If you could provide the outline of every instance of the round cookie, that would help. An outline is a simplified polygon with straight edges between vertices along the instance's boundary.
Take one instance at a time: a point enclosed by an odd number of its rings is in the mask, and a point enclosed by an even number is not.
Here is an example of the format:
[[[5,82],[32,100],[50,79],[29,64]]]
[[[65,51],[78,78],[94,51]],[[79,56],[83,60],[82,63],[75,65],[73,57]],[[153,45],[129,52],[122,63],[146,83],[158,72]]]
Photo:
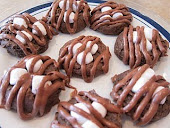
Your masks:
[[[115,100],[118,106],[122,108],[123,112],[132,118],[137,124],[138,125],[145,125],[158,120],[168,115],[170,111],[170,93],[169,84],[163,77],[159,75],[155,75],[155,73],[150,67],[149,69],[149,65],[146,64],[144,65],[131,70],[126,71],[118,75],[115,75],[112,79],[112,80],[114,84],[113,89],[111,93],[111,97]]]
[[[68,77],[59,72],[58,71],[58,63],[53,59],[47,56],[34,55],[30,55],[24,58],[12,67],[5,73],[0,82],[0,96],[1,94],[0,108],[3,108],[7,110],[12,110],[17,111],[18,114],[21,119],[26,120],[31,119],[38,115],[38,116],[42,116],[46,113],[50,111],[52,107],[53,106],[58,103],[59,103],[59,95],[61,91],[65,88],[69,81]]]
[[[109,62],[111,55],[109,49],[109,47],[105,46],[100,39],[100,38],[93,36],[81,36],[79,37],[67,42],[60,50],[59,55],[58,61],[60,65],[61,68],[65,70],[65,71],[69,77],[74,76],[83,78],[85,82],[92,82],[92,81],[94,77],[104,73],[107,73],[109,68]]]
[[[58,106],[58,111],[56,114],[55,120],[52,123],[51,128],[58,127],[62,127],[81,128],[114,128],[120,128],[122,127],[121,122],[121,111],[118,107],[111,103],[109,99],[107,99],[103,98],[96,94],[96,93],[94,90],[89,92],[84,92],[82,91],[78,93],[80,94],[75,94],[73,95],[71,100],[67,102],[60,102]]]
[[[48,42],[51,38],[52,40],[52,34],[48,25],[46,25],[44,21],[38,20],[34,17],[26,13],[18,15],[17,15],[7,22],[5,26],[1,28],[0,33],[0,45],[7,49],[8,53],[18,57],[23,57],[27,55],[33,54],[35,54],[33,55],[42,53],[46,51],[48,47]]]
[[[84,29],[87,25],[89,26],[90,13],[90,9],[86,1],[82,0],[55,0],[51,6],[51,7],[47,14],[45,15],[47,16],[43,18],[44,21],[49,24],[57,31],[59,31],[63,33],[67,33],[73,34],[78,32]]]
[[[128,27],[131,23],[132,19],[132,16],[129,10],[126,6],[122,4],[118,4],[112,1],[108,1],[108,2],[103,3],[94,8],[91,13],[91,18],[90,20],[91,24],[90,28],[94,30],[102,33],[108,35],[117,35],[121,33],[123,31],[124,27]]]
[[[167,56],[167,54],[166,54],[169,47],[169,45],[168,41],[164,40],[161,36],[157,30],[145,27],[142,26],[142,27],[137,26],[136,28],[133,28],[133,26],[129,26],[129,28],[126,27],[122,33],[117,37],[114,48],[114,52],[118,58],[124,62],[124,64],[130,65],[130,68],[134,68],[144,64],[149,64],[151,68],[152,67],[159,61],[160,57]]]

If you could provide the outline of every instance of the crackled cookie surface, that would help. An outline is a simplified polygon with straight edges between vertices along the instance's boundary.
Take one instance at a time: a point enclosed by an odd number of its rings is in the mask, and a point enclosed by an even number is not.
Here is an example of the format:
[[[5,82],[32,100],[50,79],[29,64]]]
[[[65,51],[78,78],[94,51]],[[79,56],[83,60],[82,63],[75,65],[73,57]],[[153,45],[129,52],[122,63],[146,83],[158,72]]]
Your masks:
[[[100,38],[93,36],[81,36],[79,37],[74,39],[68,42],[60,49],[58,61],[60,65],[60,67],[64,69],[69,77],[74,76],[82,77],[83,78],[85,82],[90,82],[92,81],[94,77],[104,73],[107,73],[109,68],[109,62],[111,55],[109,51],[109,47],[105,46],[100,39]]]
[[[5,48],[6,48],[9,53],[15,56],[19,57],[23,57],[27,55],[34,54],[39,54],[45,52],[48,47],[48,42],[51,38],[52,40],[52,34],[50,30],[48,25],[46,25],[44,21],[38,20],[34,17],[26,13],[18,15],[16,15],[10,20],[6,23],[6,25],[1,28],[0,33],[0,44]]]
[[[90,11],[90,9],[86,1],[82,0],[55,0],[52,5],[49,11],[46,16],[46,17],[42,18],[49,24],[53,26],[56,31],[60,31],[63,33],[68,33],[73,34],[78,32],[82,30],[88,25],[89,25]]]
[[[141,27],[137,26],[136,28],[133,28],[133,26],[131,26],[128,28],[126,27],[123,32],[119,35],[115,43],[114,50],[115,53],[118,57],[121,60],[126,64],[130,65],[130,68],[134,68],[144,64],[147,64],[151,66],[152,67],[159,61],[160,57],[166,56],[168,54],[166,54],[169,47],[169,42],[163,39],[157,30],[145,27]]]
[[[111,96],[116,102],[119,107],[122,107],[123,112],[132,117],[133,120],[139,125],[145,125],[152,122],[156,121],[168,115],[170,111],[170,93],[169,84],[163,77],[159,75],[155,75],[155,73],[150,67],[149,69],[149,65],[145,64],[145,65],[136,68],[132,70],[127,71],[118,75],[115,75],[112,79],[112,80],[114,84],[113,89],[111,93]]]
[[[55,120],[52,123],[51,128],[59,128],[57,127],[64,128],[121,128],[121,110],[113,104],[110,101],[110,100],[103,98],[96,94],[96,92],[94,91],[86,92],[82,91],[78,93],[80,94],[73,94],[72,98],[70,101],[66,102],[60,102],[58,106],[58,111],[56,114]]]
[[[20,118],[24,120],[31,119],[37,115],[42,116],[46,113],[50,111],[51,107],[58,103],[59,101],[59,95],[62,89],[64,89],[66,84],[68,84],[69,80],[66,76],[58,72],[58,65],[56,61],[47,56],[33,55],[31,55],[24,58],[12,67],[5,73],[0,82],[0,94],[1,96],[0,107],[9,110],[16,110]]]
[[[132,16],[129,10],[126,6],[122,4],[118,4],[114,2],[110,1],[103,3],[94,8],[91,13],[91,21],[90,19],[91,25],[91,29],[95,30],[107,35],[117,35],[123,31],[124,27],[128,27],[130,25],[132,20]]]

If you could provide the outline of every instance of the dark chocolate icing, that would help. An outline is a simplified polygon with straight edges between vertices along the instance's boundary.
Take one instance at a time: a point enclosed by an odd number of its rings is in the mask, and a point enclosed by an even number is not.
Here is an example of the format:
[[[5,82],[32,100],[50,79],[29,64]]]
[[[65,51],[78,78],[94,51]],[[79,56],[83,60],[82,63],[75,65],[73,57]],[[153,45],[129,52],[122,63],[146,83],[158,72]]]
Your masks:
[[[82,128],[80,124],[70,115],[69,111],[73,111],[86,118],[94,123],[99,127],[102,128],[106,127],[111,128],[118,128],[118,126],[114,123],[109,121],[101,116],[101,115],[98,111],[94,109],[90,102],[83,99],[82,96],[84,96],[88,98],[92,101],[97,102],[103,105],[107,111],[112,112],[110,113],[115,113],[120,114],[122,111],[116,106],[110,102],[110,100],[103,98],[90,92],[80,91],[79,94],[74,93],[72,96],[72,98],[76,100],[78,103],[82,103],[89,109],[91,114],[88,113],[79,108],[68,102],[60,102],[58,106],[58,114],[59,112],[62,116],[64,118],[69,121],[73,128]],[[55,121],[51,124],[54,125],[58,128],[58,127],[62,128],[66,128],[68,127],[60,124],[56,121]]]
[[[122,107],[123,111],[126,113],[130,112],[136,105],[139,101],[140,102],[139,106],[135,109],[133,117],[134,121],[139,121],[138,124],[139,125],[144,125],[150,122],[156,113],[158,109],[158,107],[161,101],[170,94],[170,90],[168,86],[169,84],[162,76],[156,75],[152,76],[151,79],[146,82],[133,96],[131,100],[128,104],[129,105],[124,106],[124,101],[125,101],[127,96],[131,93],[133,93],[131,90],[137,81],[141,76],[149,67],[150,66],[146,64],[142,66],[134,69],[129,72],[126,76],[115,85],[114,85],[111,95],[116,101],[118,106]],[[159,87],[160,86],[164,87],[165,88],[159,91],[153,96],[154,91]],[[143,113],[144,110],[147,104],[150,104],[149,108],[146,113]],[[112,78],[112,82],[113,80],[113,83],[117,76],[116,76]],[[123,90],[123,92],[119,92],[122,88]],[[140,98],[144,97],[143,98],[143,99]]]
[[[102,69],[104,73],[107,73],[109,68],[109,60],[111,56],[109,49],[109,47],[106,47],[106,50],[102,53],[94,60],[93,61],[93,65],[90,71],[90,75],[88,77],[86,69],[87,65],[85,64],[85,60],[87,53],[91,51],[93,45],[98,43],[100,40],[100,38],[93,36],[81,36],[73,40],[71,44],[67,47],[63,48],[63,49],[60,54],[58,60],[60,65],[62,64],[68,76],[71,77],[72,75],[73,70],[75,63],[76,63],[78,54],[84,51],[81,67],[80,71],[81,69],[82,78],[87,82],[91,82],[93,79],[95,75],[97,68],[97,66],[102,60],[103,64]],[[73,55],[73,47],[78,43],[82,43],[82,46],[79,48],[78,49],[75,55]],[[88,48],[86,48],[87,43],[88,41],[92,41],[92,45]]]
[[[69,80],[66,76],[61,73],[57,71],[52,71],[46,74],[44,74],[45,70],[51,65],[53,64],[55,68],[58,68],[58,63],[53,59],[47,56],[34,55],[30,55],[24,58],[11,68],[9,70],[3,77],[0,82],[0,93],[2,98],[1,99],[1,103],[0,107],[9,110],[11,109],[11,106],[14,99],[17,95],[17,112],[19,115],[21,119],[26,120],[31,119],[37,115],[39,113],[41,117],[44,114],[47,101],[50,96],[59,89],[64,89],[65,85],[68,84]],[[33,105],[33,109],[31,113],[25,113],[23,104],[25,95],[26,95],[26,91],[30,88],[31,88],[32,79],[34,75],[44,75],[44,77],[40,84],[40,85],[35,96],[34,104]],[[27,73],[21,76],[15,85],[13,85],[11,90],[7,98],[5,98],[6,93],[9,85],[10,85],[9,80],[10,82],[10,75],[11,71],[17,68],[21,68],[25,69],[26,67],[26,63],[30,58],[34,58],[29,69]],[[40,68],[37,72],[33,73],[33,70],[34,66],[38,60],[42,59],[43,63]],[[52,81],[52,85],[48,86],[47,87],[45,83],[48,81]]]
[[[112,1],[107,1],[109,2],[106,2],[102,4],[101,4],[95,8],[93,10],[91,13],[92,14],[91,21],[91,27],[93,30],[97,30],[100,27],[106,25],[113,25],[119,23],[125,23],[129,25],[132,20],[132,16],[128,9],[125,5],[121,4],[118,4]],[[118,18],[114,19],[113,20],[112,16],[116,13],[121,13],[124,15],[119,17]],[[110,7],[113,9],[103,12],[101,12],[101,9],[104,7]],[[101,17],[105,15],[110,15],[112,17],[101,18]],[[109,20],[109,22],[106,22],[104,21]]]

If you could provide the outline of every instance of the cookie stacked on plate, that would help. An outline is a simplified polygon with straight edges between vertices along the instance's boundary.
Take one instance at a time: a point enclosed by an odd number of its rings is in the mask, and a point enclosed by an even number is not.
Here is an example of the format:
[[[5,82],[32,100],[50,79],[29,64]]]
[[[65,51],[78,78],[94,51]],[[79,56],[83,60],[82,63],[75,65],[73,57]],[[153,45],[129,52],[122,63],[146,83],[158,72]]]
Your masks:
[[[167,51],[169,47],[169,42],[163,39],[157,30],[141,26],[133,27],[131,24],[133,18],[128,8],[124,5],[109,1],[101,4],[91,10],[86,1],[82,0],[55,0],[47,13],[43,18],[39,20],[27,13],[16,15],[3,26],[0,31],[0,44],[11,54],[18,57],[25,57],[13,66],[5,73],[0,82],[0,93],[1,97],[0,108],[4,108],[8,110],[15,110],[21,119],[26,120],[34,118],[36,116],[42,116],[51,110],[54,105],[58,104],[57,111],[54,121],[51,123],[51,128],[122,128],[122,115],[127,115],[131,117],[137,125],[145,125],[158,120],[168,115],[170,111],[170,94],[169,83],[161,76],[155,74],[153,68],[162,56],[167,56]],[[109,48],[99,37],[93,36],[86,36],[82,35],[67,42],[60,48],[59,55],[57,61],[47,56],[37,55],[46,51],[48,47],[49,41],[54,36],[59,33],[74,34],[84,30],[87,25],[92,30],[108,35],[118,35],[117,39],[114,46],[114,52],[118,58],[131,67],[129,70],[113,77],[112,81],[114,85],[110,94],[114,102],[100,96],[93,90],[88,92],[84,91],[77,92],[74,87],[69,85],[70,77],[78,77],[88,83],[93,82],[94,78],[102,74],[106,74],[109,70],[109,63],[111,55]],[[60,101],[59,98],[60,93],[66,86],[74,88],[75,90],[71,95],[70,101]],[[66,75],[59,71],[64,69]]]

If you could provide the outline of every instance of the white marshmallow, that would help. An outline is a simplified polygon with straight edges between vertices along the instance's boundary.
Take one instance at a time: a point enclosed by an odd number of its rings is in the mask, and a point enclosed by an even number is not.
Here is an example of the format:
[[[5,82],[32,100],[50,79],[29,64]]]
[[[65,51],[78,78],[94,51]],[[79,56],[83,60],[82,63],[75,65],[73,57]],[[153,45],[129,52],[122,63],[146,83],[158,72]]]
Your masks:
[[[40,59],[41,60],[38,60],[35,64],[33,68],[33,71],[34,73],[38,71],[43,63],[44,62]],[[34,58],[29,59],[26,63],[26,67],[28,71],[29,70],[31,65]]]
[[[114,20],[115,19],[119,17],[123,16],[123,14],[119,12],[116,13],[112,15],[114,16],[112,16]]]
[[[64,0],[63,0],[59,2],[59,7],[62,9],[64,6]],[[66,8],[67,11],[69,7],[69,6],[68,2],[69,4],[69,1],[67,1]]]
[[[25,37],[26,35],[31,42],[33,38],[32,37],[29,33],[25,31],[21,31],[24,35],[25,33]]]
[[[63,0],[59,2],[59,7],[62,9],[64,6],[64,0]],[[73,11],[76,12],[77,8],[77,7],[74,3],[73,5]],[[69,8],[69,1],[67,1],[66,6],[66,10],[70,9]],[[79,4],[78,0],[77,3],[78,4]]]
[[[12,70],[10,74],[10,83],[11,85],[15,85],[21,76],[27,73],[27,70],[25,69],[20,68],[16,68]]]
[[[36,22],[32,25],[36,25],[44,36],[45,34],[46,36],[47,32],[43,24],[42,24],[38,21]],[[33,34],[37,34],[37,31],[33,29],[33,31],[32,29]]]
[[[105,8],[104,6],[101,10],[101,12],[103,12],[113,9],[111,7],[107,6]]]
[[[146,45],[147,51],[151,51],[152,50],[152,46],[151,42],[147,39],[146,40]]]
[[[34,29],[32,29],[32,33],[36,35],[38,35],[37,31]]]
[[[146,27],[144,28],[144,32],[146,39],[148,39],[150,42],[152,39],[153,29]]]
[[[151,51],[152,50],[152,46],[151,42],[147,39],[146,40],[146,45],[147,51]],[[137,35],[137,31],[133,31],[133,43],[137,43],[138,36]],[[140,48],[142,51],[142,47],[140,43]]]
[[[28,26],[26,22],[23,18],[17,17],[15,17],[13,21],[13,25],[14,24],[21,26],[23,25],[26,29]]]
[[[69,23],[74,23],[74,19],[75,13],[73,12],[71,12],[69,16]],[[66,18],[67,12],[65,12],[64,15],[64,22],[66,22]]]
[[[78,6],[80,4],[80,0],[76,1]]]
[[[101,19],[108,17],[111,18],[111,16],[109,15],[103,15],[103,16],[99,18]],[[105,20],[102,22],[107,22],[111,20]]]
[[[82,124],[86,122],[87,120],[89,120],[84,117],[80,115],[75,112],[71,111],[70,113],[72,117],[77,118],[75,119],[79,122],[78,123]],[[88,108],[82,103],[78,103],[73,105],[75,106],[90,114],[90,112]]]
[[[133,43],[137,43],[138,36],[137,35],[137,31],[133,31]]]
[[[153,96],[155,96],[157,92],[161,91],[161,90],[165,88],[161,86],[160,86],[158,87],[157,87],[153,94]],[[165,97],[160,103],[160,104],[164,104],[166,100],[167,97]]]
[[[87,53],[85,60],[85,64],[88,64],[92,62],[93,61],[93,57],[91,53],[89,53],[91,52]],[[81,65],[82,64],[82,60],[84,55],[84,51],[82,52],[79,54],[78,54],[77,58],[77,62]]]
[[[36,94],[38,89],[40,85],[40,84],[44,78],[46,76],[39,75],[35,75],[34,77],[33,75],[32,84],[32,93]],[[48,83],[49,86],[53,84],[52,83],[51,81],[47,81],[45,84],[45,87]]]
[[[73,54],[75,55],[77,51],[78,48],[82,46],[82,44],[80,43],[78,43],[74,45],[73,48]]]
[[[17,38],[21,43],[26,44],[26,40],[21,36],[17,34],[16,36],[16,40]]]
[[[97,102],[93,102],[92,104],[93,108],[99,112],[102,116],[104,118],[106,116],[107,112],[106,108],[101,104]]]
[[[85,122],[82,126],[82,128],[100,128],[100,127],[96,125],[96,124],[89,120]]]
[[[21,43],[26,44],[26,40],[21,36],[17,34],[16,37]],[[28,33],[25,31],[21,31],[24,35],[25,33],[25,37],[26,35],[31,42],[32,40],[32,36]]]
[[[146,40],[146,47],[147,51],[151,51],[152,50],[152,46],[151,42],[147,39]],[[142,44],[140,42],[140,49],[142,52]]]
[[[132,90],[134,93],[138,92],[142,86],[152,78],[155,74],[155,72],[150,68],[148,68],[141,76],[137,81],[133,87]]]
[[[91,53],[94,54],[96,53],[98,49],[98,45],[96,44],[95,44],[92,46]],[[86,47],[87,48],[89,48],[92,42],[93,41],[88,41]]]

